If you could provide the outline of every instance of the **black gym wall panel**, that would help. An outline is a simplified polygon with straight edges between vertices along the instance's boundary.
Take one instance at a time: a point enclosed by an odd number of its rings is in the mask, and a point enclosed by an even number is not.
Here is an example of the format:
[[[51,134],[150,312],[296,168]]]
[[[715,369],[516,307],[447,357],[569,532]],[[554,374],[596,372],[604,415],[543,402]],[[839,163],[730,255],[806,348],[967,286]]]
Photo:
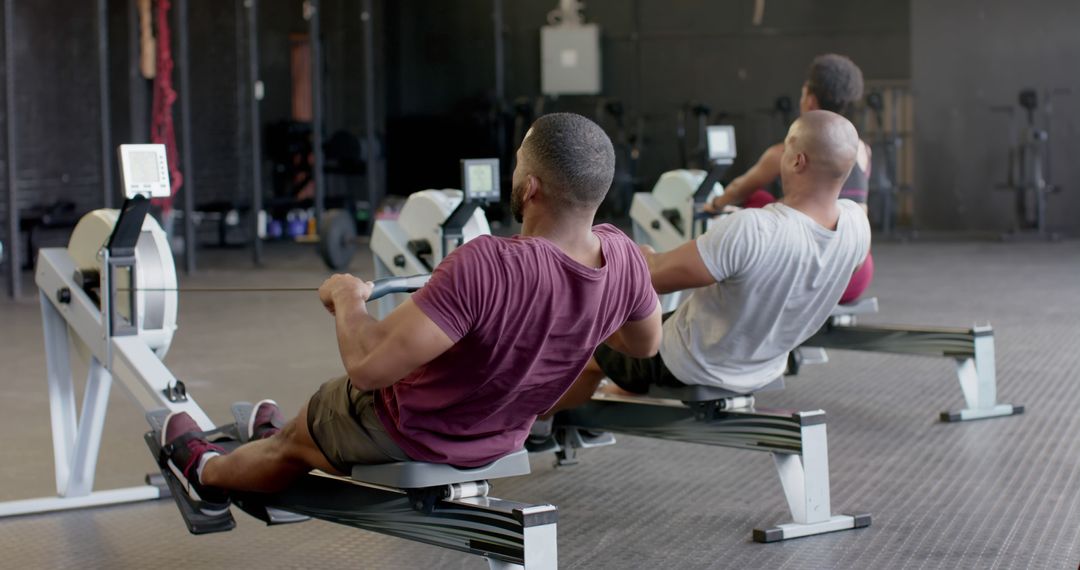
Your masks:
[[[194,158],[197,180],[196,205],[218,201],[231,201],[248,206],[251,200],[250,109],[246,17],[242,1],[190,0],[192,6],[191,23],[191,50]],[[363,53],[360,2],[352,0],[321,0],[322,10],[324,132],[326,136],[342,128],[362,137],[364,128],[364,110]],[[264,97],[260,104],[261,125],[291,118],[290,35],[308,33],[308,23],[303,17],[303,0],[261,0],[259,6],[258,52],[260,77],[264,87]],[[328,177],[328,194],[358,193],[359,181]],[[263,186],[270,193],[269,165],[263,164]],[[377,19],[381,2],[375,2]]]
[[[991,109],[996,106],[1016,106],[1019,90],[1031,87],[1040,91],[1040,102],[1045,89],[1065,88],[1072,91],[1055,99],[1051,138],[1051,182],[1064,187],[1062,192],[1049,197],[1048,222],[1051,228],[1074,234],[1080,233],[1080,165],[1076,159],[1080,121],[1080,43],[1080,3],[1075,0],[1041,0],[1037,2],[970,0],[937,1],[912,0],[912,61],[915,102],[916,214],[920,227],[939,230],[1002,231],[1012,228],[1014,195],[994,188],[1005,180],[1011,121],[1024,121],[1018,107],[1014,119]]]
[[[365,116],[367,94],[364,73],[365,48],[361,16],[363,7],[361,0],[320,0],[323,14],[322,23],[324,74],[324,134],[328,137],[338,130],[343,130],[359,137],[363,145],[367,127]],[[385,140],[385,111],[387,103],[385,25],[386,6],[397,1],[374,0],[372,4],[374,41],[374,71],[376,79],[374,87],[375,130],[378,138],[375,154],[376,184],[386,179],[382,171],[383,153],[381,141]],[[334,175],[325,177],[327,197],[350,195],[362,199],[366,198],[366,182],[362,177]]]
[[[195,185],[194,202],[197,208],[216,202],[250,204],[251,163],[250,159],[249,82],[247,70],[247,42],[246,15],[242,0],[189,0],[191,122],[193,174]],[[173,110],[178,142],[182,153],[189,151],[182,148],[183,133],[179,100]],[[174,18],[173,23],[174,50],[179,47]],[[179,65],[174,73],[174,85],[180,86]]]
[[[0,239],[8,248],[8,199],[9,193],[8,183],[7,136],[8,119],[6,111],[6,89],[0,92],[0,101],[4,101],[4,107],[0,107],[0,229]],[[0,58],[0,79],[5,87],[9,77],[5,58]],[[0,38],[3,38],[4,29],[2,25],[5,15],[0,3]],[[4,259],[0,264],[6,271],[7,262],[10,257],[5,252]],[[1,49],[4,44],[0,44]]]
[[[426,0],[396,0],[387,3],[384,22],[386,38],[387,193],[405,195],[422,189],[460,186],[459,158],[495,156],[495,150],[488,137],[489,133],[480,123],[486,119],[491,107],[495,81],[494,31],[491,0],[453,0],[442,2]],[[507,12],[516,9],[518,2],[504,2]]]
[[[15,117],[4,117],[4,121],[14,120],[17,133],[15,149],[18,172],[18,205],[21,210],[62,200],[73,202],[80,212],[102,205],[97,28],[96,3],[83,0],[38,0],[14,3],[14,48],[16,83]],[[5,229],[7,217],[7,170],[0,177],[3,198],[0,203]],[[0,160],[6,161],[6,154],[0,154]]]

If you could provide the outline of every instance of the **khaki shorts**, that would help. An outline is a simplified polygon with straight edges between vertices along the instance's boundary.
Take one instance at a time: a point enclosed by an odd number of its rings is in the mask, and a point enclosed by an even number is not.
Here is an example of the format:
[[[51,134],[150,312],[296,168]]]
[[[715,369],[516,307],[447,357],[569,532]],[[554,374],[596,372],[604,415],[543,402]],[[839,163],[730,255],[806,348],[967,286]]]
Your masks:
[[[347,376],[325,382],[311,398],[308,405],[307,420],[309,431],[316,444],[333,467],[343,474],[350,474],[352,464],[377,464],[411,460],[388,435],[376,414],[372,392],[363,392],[353,388]]]

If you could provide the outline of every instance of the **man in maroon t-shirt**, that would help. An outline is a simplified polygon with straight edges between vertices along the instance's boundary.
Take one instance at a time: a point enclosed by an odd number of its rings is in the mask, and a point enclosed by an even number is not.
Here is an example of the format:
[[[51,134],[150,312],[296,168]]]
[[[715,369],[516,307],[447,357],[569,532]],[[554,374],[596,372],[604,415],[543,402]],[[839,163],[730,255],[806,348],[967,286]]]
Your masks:
[[[522,226],[521,234],[512,238],[480,237],[455,250],[435,269],[428,284],[381,322],[368,315],[365,306],[373,285],[349,275],[333,275],[319,290],[320,299],[335,319],[339,348],[346,375],[323,385],[293,420],[286,423],[276,405],[267,399],[257,404],[247,431],[253,441],[228,454],[202,438],[195,423],[183,412],[168,417],[161,440],[169,455],[169,467],[186,486],[190,503],[209,515],[228,507],[227,489],[275,492],[314,467],[330,473],[348,473],[352,464],[416,460],[470,467],[486,464],[521,447],[535,418],[550,409],[570,386],[601,342],[635,358],[655,355],[661,336],[660,311],[644,258],[629,238],[610,225],[593,226],[594,215],[612,182],[615,158],[611,142],[599,126],[579,115],[559,113],[538,118],[518,150],[511,202],[513,213]]]

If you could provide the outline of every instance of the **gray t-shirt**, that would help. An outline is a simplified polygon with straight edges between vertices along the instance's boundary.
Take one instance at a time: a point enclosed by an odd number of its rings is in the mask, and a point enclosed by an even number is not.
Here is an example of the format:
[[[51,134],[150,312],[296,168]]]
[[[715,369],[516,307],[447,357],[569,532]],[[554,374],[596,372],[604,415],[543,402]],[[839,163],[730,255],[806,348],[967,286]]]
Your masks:
[[[754,390],[778,378],[785,369],[787,353],[818,331],[839,300],[856,268],[866,259],[870,245],[870,227],[866,216],[856,203],[842,198],[836,231],[826,229],[799,211],[777,202],[760,209],[746,209],[721,219],[696,240],[698,252],[717,283],[695,290],[665,323],[660,353],[668,369],[683,383],[717,386],[738,391]]]

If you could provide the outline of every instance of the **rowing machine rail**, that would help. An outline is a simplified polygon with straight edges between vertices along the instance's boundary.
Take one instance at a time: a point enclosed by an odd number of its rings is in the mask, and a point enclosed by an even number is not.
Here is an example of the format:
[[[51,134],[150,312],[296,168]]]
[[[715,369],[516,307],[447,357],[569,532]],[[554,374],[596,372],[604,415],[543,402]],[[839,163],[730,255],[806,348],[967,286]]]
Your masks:
[[[965,399],[966,408],[941,412],[940,417],[945,423],[1023,414],[1024,406],[997,402],[994,335],[990,325],[976,325],[970,328],[899,325],[860,325],[856,323],[856,315],[877,312],[876,298],[859,301],[862,307],[848,311],[842,306],[837,309],[823,328],[804,343],[803,347],[850,350],[944,357],[954,359],[958,379]]]
[[[646,437],[772,453],[792,518],[791,522],[772,527],[754,530],[753,537],[756,542],[773,542],[794,538],[870,526],[870,514],[838,515],[831,512],[827,438],[824,412],[820,410],[801,412],[786,410],[756,409],[751,406],[734,409],[721,409],[721,404],[710,400],[698,400],[688,394],[676,399],[598,395],[582,408],[560,412],[555,422],[563,428],[608,431]]]

